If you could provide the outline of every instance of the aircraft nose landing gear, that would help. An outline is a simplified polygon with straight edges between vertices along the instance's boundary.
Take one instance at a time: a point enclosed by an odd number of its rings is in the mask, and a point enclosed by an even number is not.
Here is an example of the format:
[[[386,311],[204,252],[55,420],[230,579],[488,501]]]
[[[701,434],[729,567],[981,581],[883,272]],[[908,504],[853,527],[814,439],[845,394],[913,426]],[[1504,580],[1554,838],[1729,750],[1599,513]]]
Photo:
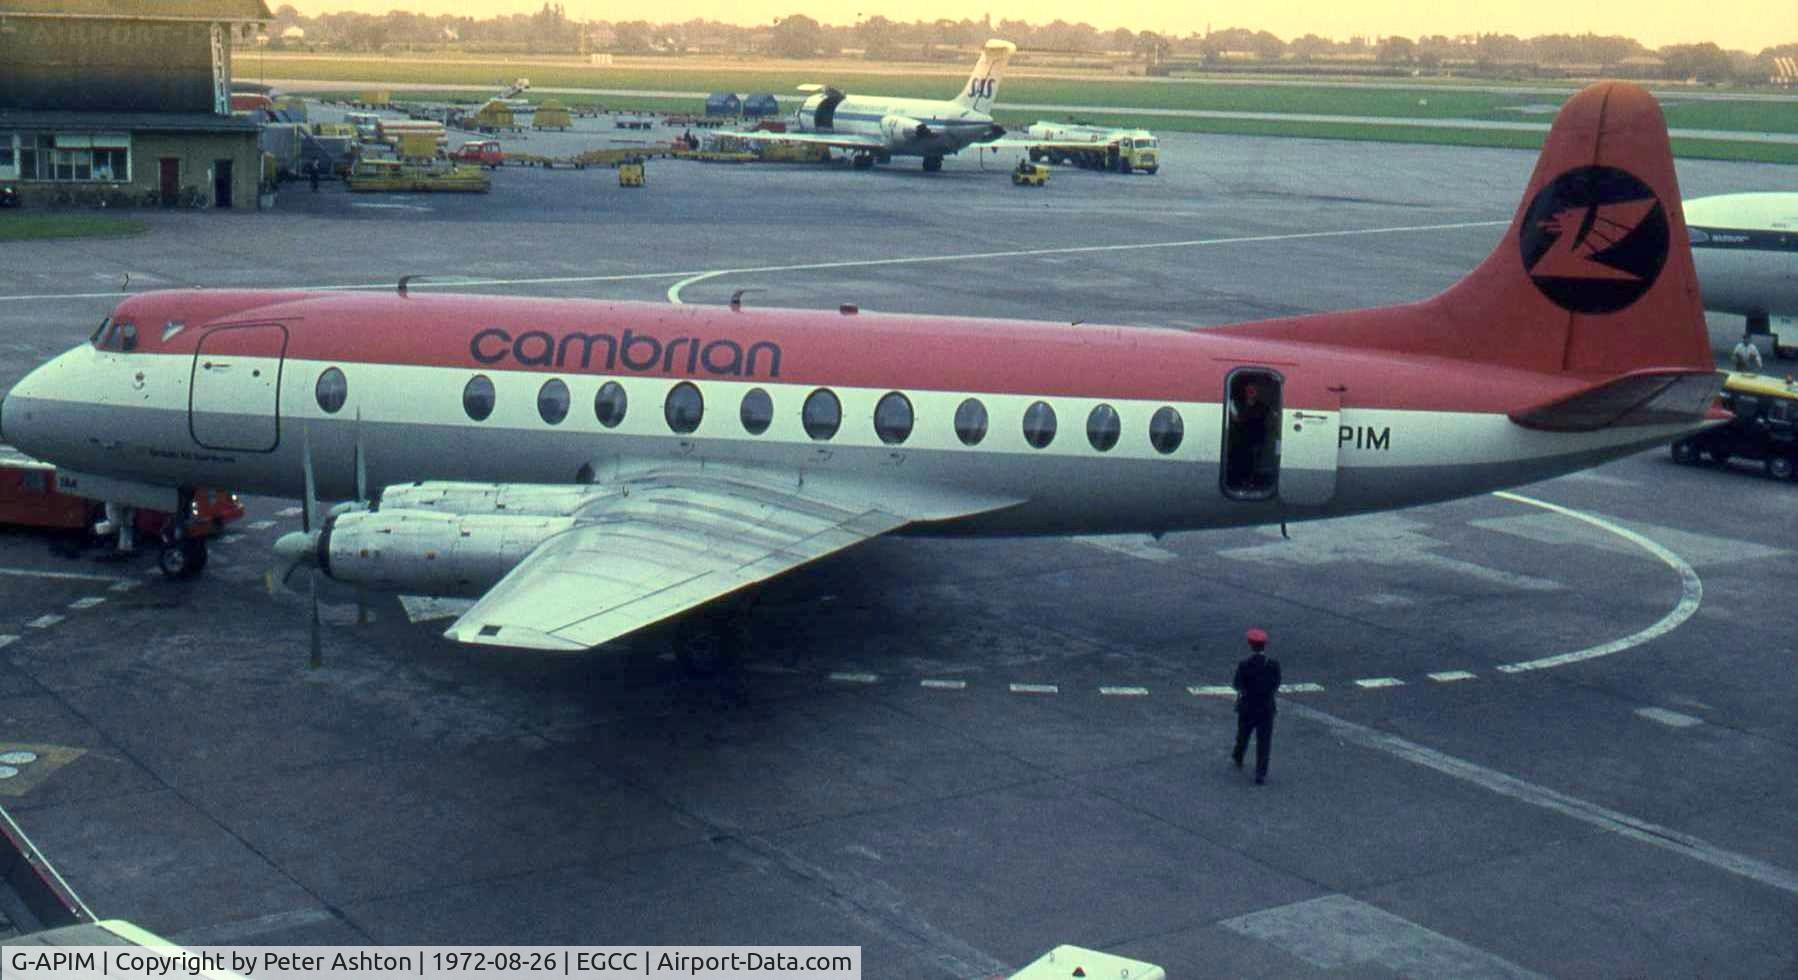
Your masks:
[[[173,581],[191,578],[199,574],[207,564],[208,550],[204,538],[188,536],[188,526],[193,514],[195,493],[191,488],[182,488],[178,494],[178,506],[162,537],[162,545],[158,555],[158,566],[163,575]]]

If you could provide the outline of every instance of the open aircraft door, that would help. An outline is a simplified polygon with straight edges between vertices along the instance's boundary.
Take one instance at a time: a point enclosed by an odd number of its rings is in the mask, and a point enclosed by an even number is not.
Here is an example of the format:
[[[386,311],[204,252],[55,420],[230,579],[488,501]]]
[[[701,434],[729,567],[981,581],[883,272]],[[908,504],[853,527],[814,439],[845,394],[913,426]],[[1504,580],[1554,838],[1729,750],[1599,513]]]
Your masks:
[[[1303,506],[1318,506],[1329,502],[1335,495],[1339,460],[1339,424],[1341,401],[1341,390],[1325,390],[1302,399],[1315,407],[1285,409],[1282,413],[1278,497],[1282,502]],[[1290,399],[1294,392],[1289,388],[1285,395]]]
[[[195,352],[190,385],[190,431],[197,445],[211,449],[250,452],[270,452],[279,441],[278,404],[283,359],[288,336],[285,325],[274,323],[225,326],[213,329],[202,338]]]

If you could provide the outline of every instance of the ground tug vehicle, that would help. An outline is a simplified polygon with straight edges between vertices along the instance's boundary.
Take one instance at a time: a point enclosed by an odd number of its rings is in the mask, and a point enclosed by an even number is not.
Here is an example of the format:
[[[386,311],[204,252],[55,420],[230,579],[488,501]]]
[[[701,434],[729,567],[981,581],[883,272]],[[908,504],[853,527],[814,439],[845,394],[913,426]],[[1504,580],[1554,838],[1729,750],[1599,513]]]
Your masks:
[[[1734,415],[1733,420],[1681,439],[1671,444],[1672,459],[1685,465],[1707,462],[1720,467],[1735,459],[1758,461],[1770,477],[1792,480],[1798,472],[1798,383],[1789,377],[1783,380],[1756,374],[1731,372],[1720,397],[1722,406]]]

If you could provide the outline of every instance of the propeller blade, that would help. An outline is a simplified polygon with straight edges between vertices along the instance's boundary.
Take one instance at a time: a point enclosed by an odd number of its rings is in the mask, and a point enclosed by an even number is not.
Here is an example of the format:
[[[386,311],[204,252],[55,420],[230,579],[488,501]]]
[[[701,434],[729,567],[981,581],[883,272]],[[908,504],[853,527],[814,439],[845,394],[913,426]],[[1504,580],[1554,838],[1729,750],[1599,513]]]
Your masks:
[[[314,521],[313,512],[317,495],[316,480],[310,446],[309,429],[302,428],[302,463],[305,498],[302,502],[302,526],[304,531],[311,532]]]
[[[311,569],[309,577],[311,614],[310,619],[310,649],[309,668],[316,669],[322,665],[321,632],[320,613],[318,595],[318,583],[319,571],[316,566]]]
[[[355,442],[354,449],[355,459],[356,497],[357,501],[366,503],[369,499],[367,467],[367,459],[362,445],[360,429],[361,416],[359,406],[355,418]]]

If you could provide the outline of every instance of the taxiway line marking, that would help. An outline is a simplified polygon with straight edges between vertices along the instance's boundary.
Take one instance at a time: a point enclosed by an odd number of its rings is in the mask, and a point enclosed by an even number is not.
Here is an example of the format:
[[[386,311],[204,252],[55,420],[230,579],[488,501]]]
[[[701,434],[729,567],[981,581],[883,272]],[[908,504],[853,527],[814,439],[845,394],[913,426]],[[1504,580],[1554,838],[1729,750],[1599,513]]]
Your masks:
[[[1233,688],[1226,686],[1191,686],[1186,689],[1192,696],[1233,697],[1237,694]]]
[[[103,583],[111,585],[124,581],[116,577],[78,573],[43,571],[31,569],[11,568],[0,568],[0,576],[25,577],[32,577],[56,580],[91,582]]]
[[[677,291],[691,282],[718,276],[977,261],[1044,256],[1272,243],[1330,238],[1443,231],[1509,225],[1509,219],[1303,232],[1218,238],[1008,250],[773,265],[707,270],[686,270],[606,275],[498,278],[466,278],[411,283],[410,289],[442,288],[447,289],[488,286],[556,285],[662,279],[680,279],[668,292],[669,302],[681,304]],[[81,293],[0,295],[0,303],[125,297],[133,294],[121,291]],[[394,289],[393,281],[374,283],[317,285],[280,288],[304,291],[357,291]]]
[[[1277,692],[1283,694],[1306,693],[1321,693],[1326,689],[1319,683],[1304,683],[1282,684]]]
[[[964,690],[967,686],[967,682],[963,680],[930,679],[924,679],[919,682],[921,687],[932,689],[947,690]]]
[[[1435,672],[1427,675],[1431,680],[1441,683],[1449,683],[1477,678],[1474,673],[1462,670]]]
[[[264,530],[275,526],[276,521],[270,520],[259,520],[246,525],[253,530]]]
[[[84,610],[92,608],[106,602],[105,597],[95,596],[90,596],[78,599],[70,603],[67,608],[74,610]]]
[[[1040,684],[1010,683],[1009,688],[1011,693],[1026,694],[1046,694],[1053,695],[1059,693],[1059,686],[1054,684]]]
[[[1702,719],[1681,713],[1657,707],[1644,707],[1636,709],[1633,713],[1642,718],[1675,728],[1685,728],[1703,724]]]
[[[1394,677],[1359,678],[1353,682],[1362,689],[1377,689],[1404,686],[1405,681]]]
[[[866,684],[873,684],[878,681],[878,677],[870,673],[834,672],[829,675],[829,679],[836,682]]]
[[[1119,697],[1144,697],[1149,695],[1150,691],[1147,687],[1124,686],[1101,686],[1099,690],[1101,695]]]
[[[35,629],[47,629],[54,626],[63,621],[65,617],[55,614],[46,614],[26,623],[27,627]]]
[[[669,273],[658,277],[682,279],[667,290],[668,302],[680,304],[679,292],[691,283],[718,276],[953,262],[986,261],[997,259],[1197,247],[1278,242],[1326,238],[1452,230],[1510,224],[1509,219],[1424,225],[1304,232],[1222,238],[1027,249],[807,263]],[[627,278],[607,276],[603,277],[554,277],[451,284],[458,285],[559,284]],[[391,289],[391,282],[364,286],[337,287],[345,289]],[[640,275],[633,278],[656,278],[651,275]]]
[[[1719,869],[1794,894],[1798,894],[1798,873],[1748,856],[1720,848],[1694,836],[1565,794],[1327,713],[1303,704],[1292,704],[1288,710],[1328,728],[1340,738],[1453,777],[1525,803],[1562,814],[1576,820],[1636,841],[1683,855]]]
[[[1629,541],[1658,558],[1680,576],[1682,595],[1674,609],[1650,626],[1622,638],[1584,649],[1528,661],[1500,665],[1496,668],[1503,673],[1516,673],[1555,667],[1611,655],[1651,641],[1673,630],[1695,614],[1701,603],[1703,594],[1702,583],[1695,569],[1672,551],[1643,535],[1602,518],[1563,506],[1505,491],[1493,493],[1497,497],[1543,509],[1584,522]]]
[[[0,648],[3,648],[15,642],[21,638],[17,635],[5,634],[0,634]]]

